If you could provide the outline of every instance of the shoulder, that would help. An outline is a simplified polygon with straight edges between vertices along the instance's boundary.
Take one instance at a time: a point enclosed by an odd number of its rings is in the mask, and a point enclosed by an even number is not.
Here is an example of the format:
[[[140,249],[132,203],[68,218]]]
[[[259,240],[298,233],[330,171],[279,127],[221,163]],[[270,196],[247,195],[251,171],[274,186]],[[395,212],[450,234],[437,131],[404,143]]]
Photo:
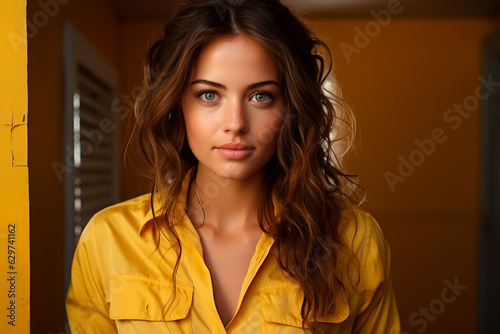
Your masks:
[[[390,247],[384,235],[381,227],[373,215],[366,211],[362,208],[357,206],[352,205],[341,211],[342,219],[339,226],[340,232],[344,237],[346,242],[358,259],[362,276],[368,272],[366,271],[381,270],[379,274],[384,275],[389,268],[390,264]]]
[[[131,214],[137,216],[137,218],[142,217],[146,217],[151,210],[151,204],[150,202],[151,194],[147,193],[139,196],[116,204],[108,207],[96,213],[94,216],[95,219],[101,219],[115,218],[125,216],[129,217]]]
[[[383,234],[381,227],[372,215],[359,207],[352,207],[342,214],[346,217],[340,227],[344,229],[346,242],[352,249],[359,263],[356,273],[356,286],[350,295],[351,300],[350,304],[356,316],[353,332],[388,333],[400,333],[399,317],[391,277],[391,254],[389,245]]]
[[[146,194],[121,202],[103,209],[95,214],[86,225],[81,235],[82,239],[88,238],[88,234],[92,234],[96,233],[101,236],[118,231],[124,232],[128,230],[139,232],[141,228],[152,216],[151,211],[150,194]]]

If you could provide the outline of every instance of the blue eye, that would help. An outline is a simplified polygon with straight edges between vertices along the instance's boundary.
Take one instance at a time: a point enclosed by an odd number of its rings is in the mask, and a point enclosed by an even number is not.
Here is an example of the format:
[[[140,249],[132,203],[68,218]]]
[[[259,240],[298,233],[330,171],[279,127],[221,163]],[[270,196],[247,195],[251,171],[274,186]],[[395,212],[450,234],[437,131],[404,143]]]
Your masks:
[[[262,103],[268,102],[271,98],[269,94],[263,93],[258,93],[253,96],[252,95],[252,100],[257,102]]]
[[[216,99],[217,95],[215,92],[208,91],[201,94],[202,98],[207,101],[212,101]]]
[[[205,102],[213,102],[218,99],[218,95],[215,91],[211,90],[203,90],[197,93],[196,92],[196,96]]]

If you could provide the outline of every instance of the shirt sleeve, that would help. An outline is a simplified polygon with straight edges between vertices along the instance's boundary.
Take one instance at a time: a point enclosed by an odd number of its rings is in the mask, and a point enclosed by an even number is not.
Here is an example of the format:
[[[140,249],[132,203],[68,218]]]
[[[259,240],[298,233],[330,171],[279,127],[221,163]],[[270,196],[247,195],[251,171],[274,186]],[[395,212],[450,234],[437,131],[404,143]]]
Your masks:
[[[391,256],[389,246],[383,235],[380,227],[371,215],[369,215],[366,228],[364,253],[361,263],[361,278],[359,287],[361,296],[360,301],[360,307],[354,324],[353,333],[371,333],[398,334],[401,332],[399,316],[390,274],[390,268]]]
[[[109,318],[109,305],[106,299],[104,286],[99,263],[96,253],[95,221],[92,219],[87,225],[82,234],[75,252],[73,260],[71,276],[71,281],[66,300],[66,309],[71,331],[74,334],[117,333],[115,322]]]

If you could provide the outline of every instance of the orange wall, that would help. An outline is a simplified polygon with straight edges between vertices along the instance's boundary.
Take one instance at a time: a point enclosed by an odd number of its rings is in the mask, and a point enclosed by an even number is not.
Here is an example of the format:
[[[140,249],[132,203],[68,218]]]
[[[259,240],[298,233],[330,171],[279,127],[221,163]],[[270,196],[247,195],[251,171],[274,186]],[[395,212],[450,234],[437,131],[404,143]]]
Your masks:
[[[31,223],[31,327],[33,333],[55,333],[64,332],[65,327],[64,314],[64,301],[65,295],[63,279],[63,187],[51,166],[54,161],[63,163],[63,123],[62,103],[63,99],[62,66],[62,25],[65,20],[71,21],[76,27],[100,52],[113,67],[118,68],[117,39],[117,23],[113,14],[103,0],[73,0],[58,8],[52,7],[48,9],[41,8],[38,1],[28,1],[28,27],[36,27],[36,31],[28,29],[28,46],[29,134],[30,209]]]
[[[481,73],[481,39],[499,25],[489,20],[427,20],[393,19],[388,25],[377,30],[372,20],[337,20],[320,19],[313,23],[326,37],[334,55],[336,73],[346,100],[352,104],[358,121],[358,154],[348,162],[348,166],[360,176],[360,182],[368,190],[368,200],[365,206],[378,219],[391,246],[393,255],[393,278],[398,300],[403,330],[409,333],[417,333],[425,327],[425,333],[472,333],[476,332],[477,284],[477,233],[479,209],[479,111],[474,109],[461,124],[444,120],[443,115],[455,104],[462,104],[467,97],[474,94],[479,82],[477,78]],[[152,22],[121,22],[120,27],[120,65],[125,93],[141,83],[142,71],[141,66],[146,46],[151,36],[162,30],[160,24]],[[398,173],[399,157],[418,156],[415,140],[424,141],[432,136],[433,131],[438,131],[434,151],[424,158],[411,174],[391,189],[384,175],[387,172]],[[441,294],[447,283],[454,284],[456,279],[458,285],[468,287],[450,303],[441,302]],[[141,193],[133,176],[129,174],[123,194],[125,198]],[[356,40],[356,27],[363,31],[367,23],[373,29],[369,41]],[[359,49],[348,58],[340,46],[343,42]],[[421,312],[430,306],[428,320]],[[454,298],[445,290],[445,298]]]
[[[366,206],[380,222],[391,245],[393,256],[393,277],[399,305],[403,330],[413,334],[425,328],[425,333],[472,333],[476,332],[477,284],[477,235],[479,212],[480,115],[477,106],[471,105],[467,118],[452,116],[447,110],[465,102],[476,102],[475,89],[480,83],[477,77],[481,74],[481,39],[495,28],[493,22],[486,20],[394,20],[377,31],[373,20],[320,20],[318,25],[328,38],[335,57],[338,79],[343,89],[345,99],[353,105],[359,124],[359,155],[349,163],[359,175],[361,183],[369,191]],[[453,284],[455,277],[459,285],[467,286],[453,302],[447,303],[440,302],[446,279]],[[412,157],[416,166],[390,187],[385,172],[397,174],[401,156],[407,160]],[[355,40],[358,29],[365,31],[367,23],[373,30],[369,40]],[[416,141],[427,142],[428,154],[419,153]],[[357,47],[356,53],[346,56],[347,45]],[[427,320],[423,314],[422,308],[432,308]],[[432,132],[436,134],[431,145]]]
[[[123,120],[121,124],[122,154],[124,151],[124,146],[129,135],[133,121],[133,101],[142,87],[143,69],[142,65],[144,61],[147,48],[155,42],[162,34],[162,27],[161,23],[149,22],[136,23],[132,22],[121,22],[119,28],[119,36],[118,51],[120,55],[119,61],[122,92],[119,98],[120,103],[119,118]],[[120,195],[122,200],[128,199],[150,191],[148,180],[142,178],[137,175],[137,167],[133,167],[129,165],[122,165],[122,182]],[[137,162],[141,159],[135,159]]]

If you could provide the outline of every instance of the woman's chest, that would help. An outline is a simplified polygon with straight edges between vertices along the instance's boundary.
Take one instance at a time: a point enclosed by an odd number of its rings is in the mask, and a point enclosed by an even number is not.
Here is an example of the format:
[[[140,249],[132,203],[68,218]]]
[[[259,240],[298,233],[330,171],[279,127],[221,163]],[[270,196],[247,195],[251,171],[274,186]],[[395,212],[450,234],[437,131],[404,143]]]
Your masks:
[[[130,262],[141,263],[141,266],[130,268],[118,268],[114,266],[111,275],[105,275],[104,279],[110,283],[106,292],[110,306],[110,317],[118,328],[118,333],[170,332],[175,333],[266,333],[270,334],[285,333],[304,333],[300,319],[301,298],[297,299],[298,285],[285,278],[277,263],[271,241],[260,232],[252,238],[230,240],[210,237],[201,233],[199,240],[190,241],[180,233],[183,248],[176,276],[176,287],[171,280],[172,274],[176,267],[177,255],[163,239],[156,250],[151,244],[152,251],[148,249],[145,257]],[[341,324],[327,323],[328,333],[347,333],[344,328],[350,321]],[[127,251],[127,257],[133,259],[134,255]],[[237,306],[241,294],[241,305]]]
[[[234,262],[242,262],[242,257],[231,253],[225,257],[225,261],[218,261],[220,257],[210,265],[210,278],[200,255],[196,252],[191,254],[189,247],[185,247],[182,255],[184,260],[180,264],[175,289],[170,279],[170,269],[162,279],[154,279],[152,273],[145,272],[140,275],[123,274],[115,275],[111,280],[110,291],[110,316],[118,328],[118,333],[147,333],[164,332],[190,334],[219,333],[246,333],[289,334],[312,333],[308,330],[304,331],[301,327],[300,310],[301,306],[299,293],[300,287],[283,276],[273,253],[261,260],[257,252],[255,261],[251,261],[254,253],[247,256],[249,264],[242,270],[243,264]],[[348,320],[341,324],[325,323],[325,333],[349,333],[343,329],[353,325]],[[224,247],[204,248],[204,255],[208,257]],[[171,263],[166,255],[162,267],[173,269],[175,262]],[[241,305],[237,308],[240,293],[244,293],[242,297]],[[212,280],[213,294],[210,290],[210,279]]]
[[[250,263],[255,253],[256,246],[263,232],[260,229],[244,235],[222,236],[211,233],[204,233],[204,231],[199,231],[200,238],[203,248],[203,257],[205,264],[209,270],[212,283],[214,300],[220,317],[224,325],[228,324],[235,314],[245,278],[249,270]]]

